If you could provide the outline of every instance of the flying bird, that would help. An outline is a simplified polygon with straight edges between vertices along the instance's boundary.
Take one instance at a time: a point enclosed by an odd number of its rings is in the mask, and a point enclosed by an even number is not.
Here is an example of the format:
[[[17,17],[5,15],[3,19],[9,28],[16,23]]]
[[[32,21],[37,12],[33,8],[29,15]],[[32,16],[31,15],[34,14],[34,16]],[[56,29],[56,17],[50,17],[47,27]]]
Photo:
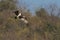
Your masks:
[[[15,11],[14,12],[16,16],[15,17],[16,20],[18,18],[23,21],[27,24],[28,24],[27,18],[26,17],[21,14],[23,13],[21,13],[17,10]]]

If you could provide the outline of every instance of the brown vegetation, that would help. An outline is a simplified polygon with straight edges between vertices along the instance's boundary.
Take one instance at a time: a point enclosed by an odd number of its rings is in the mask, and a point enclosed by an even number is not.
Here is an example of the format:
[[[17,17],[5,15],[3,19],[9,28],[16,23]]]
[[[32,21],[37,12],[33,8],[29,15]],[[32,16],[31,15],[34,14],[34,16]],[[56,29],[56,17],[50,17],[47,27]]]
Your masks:
[[[29,25],[28,26],[25,24],[21,20],[18,19],[14,19],[14,14],[10,11],[16,8],[14,8],[16,6],[12,4],[13,5],[13,7],[10,7],[10,4],[9,7],[5,7],[7,4],[4,3],[4,4],[2,4],[0,5],[0,9],[2,7],[2,9],[0,10],[0,40],[60,40],[60,18],[58,16],[52,16],[48,14],[48,12],[44,8],[41,8],[40,10],[36,11],[36,15],[32,16],[32,14],[28,11],[24,13],[25,16],[29,16],[27,18],[29,22]],[[5,5],[5,6],[2,6],[2,5]],[[6,10],[5,8],[7,8]],[[3,2],[3,1],[2,1]],[[7,1],[6,2],[7,2]],[[10,2],[10,1],[9,1]],[[0,3],[1,3],[1,2]],[[12,8],[13,8],[13,9]]]

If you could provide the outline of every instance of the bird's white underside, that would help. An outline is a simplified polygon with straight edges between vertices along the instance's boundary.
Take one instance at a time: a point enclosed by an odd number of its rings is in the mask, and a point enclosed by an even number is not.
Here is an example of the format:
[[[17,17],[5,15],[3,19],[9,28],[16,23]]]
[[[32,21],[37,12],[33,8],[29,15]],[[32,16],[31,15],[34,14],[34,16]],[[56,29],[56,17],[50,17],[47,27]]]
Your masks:
[[[21,13],[19,13],[17,17],[21,16]]]
[[[28,23],[28,21],[23,18],[20,19],[26,23]]]

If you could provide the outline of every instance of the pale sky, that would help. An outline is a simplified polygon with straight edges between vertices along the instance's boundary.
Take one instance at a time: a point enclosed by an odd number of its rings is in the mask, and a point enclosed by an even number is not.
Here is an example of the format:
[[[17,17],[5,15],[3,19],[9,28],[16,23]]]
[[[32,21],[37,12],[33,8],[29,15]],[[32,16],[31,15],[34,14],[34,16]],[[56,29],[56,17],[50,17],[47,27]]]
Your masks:
[[[60,0],[19,0],[20,4],[23,4],[21,5],[25,4],[30,11],[32,12],[36,11],[34,10],[40,7],[46,7],[51,4],[56,4],[59,8],[60,6]]]

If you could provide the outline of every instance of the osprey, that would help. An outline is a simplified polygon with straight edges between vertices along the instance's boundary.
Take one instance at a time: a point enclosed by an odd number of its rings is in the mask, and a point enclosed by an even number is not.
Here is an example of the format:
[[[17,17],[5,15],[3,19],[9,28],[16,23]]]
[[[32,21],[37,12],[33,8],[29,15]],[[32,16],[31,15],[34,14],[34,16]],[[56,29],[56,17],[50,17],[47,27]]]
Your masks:
[[[16,16],[15,17],[16,20],[18,18],[23,21],[27,24],[28,24],[27,18],[26,17],[21,14],[23,13],[21,13],[17,10],[14,12]]]

